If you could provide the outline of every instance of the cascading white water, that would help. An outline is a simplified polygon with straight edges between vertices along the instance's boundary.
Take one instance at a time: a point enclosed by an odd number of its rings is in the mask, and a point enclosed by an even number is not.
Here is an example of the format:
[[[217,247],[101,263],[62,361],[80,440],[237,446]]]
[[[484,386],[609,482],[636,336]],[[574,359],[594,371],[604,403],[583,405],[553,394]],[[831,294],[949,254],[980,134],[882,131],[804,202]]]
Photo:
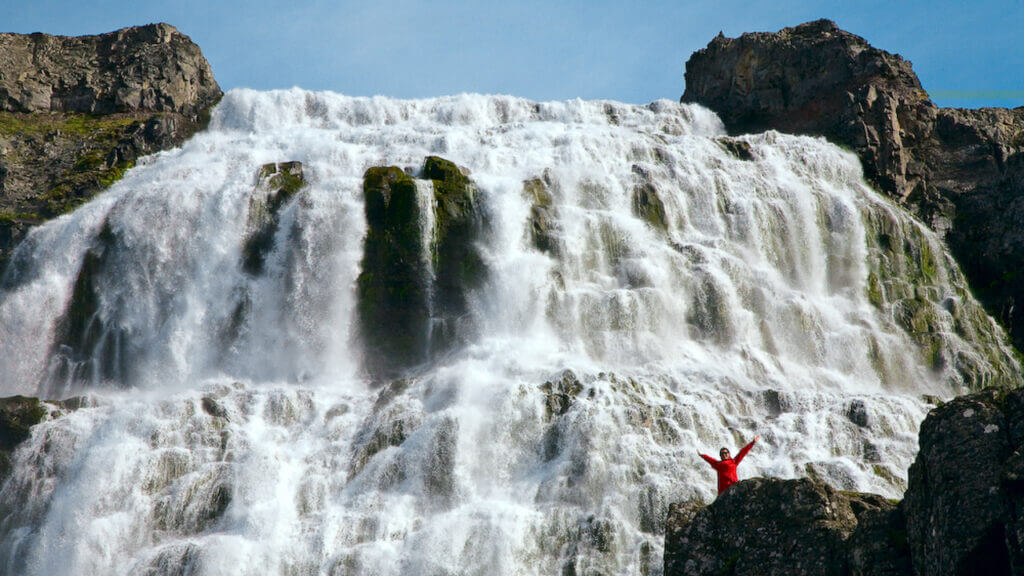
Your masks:
[[[576,101],[538,104],[517,98],[467,95],[414,102],[295,91],[231,91],[216,109],[211,127],[178,149],[150,157],[104,195],[73,213],[34,231],[15,256],[0,296],[0,381],[6,394],[89,395],[89,406],[46,420],[16,452],[13,473],[1,491],[0,571],[11,575],[444,574],[660,573],[663,519],[669,501],[714,496],[714,475],[696,455],[764,436],[740,469],[741,476],[820,476],[837,487],[900,496],[927,404],[922,395],[944,396],[1018,370],[998,329],[971,298],[959,273],[934,236],[865,187],[856,158],[823,141],[771,133],[744,137],[751,159],[728,152],[719,120],[703,108],[661,101],[645,106]],[[393,164],[415,173],[430,154],[468,167],[490,227],[479,241],[490,274],[470,297],[474,339],[398,382],[374,385],[361,373],[355,290],[366,230],[361,182],[366,168]],[[86,256],[106,236],[103,268],[96,275],[96,324],[112,335],[116,371],[54,378],[55,336]],[[256,171],[263,163],[301,160],[309,184],[284,207],[263,274],[246,274],[240,265]],[[523,182],[543,177],[551,197],[558,251],[544,254],[530,240],[531,199]],[[664,206],[665,230],[636,214],[633,193],[643,184],[652,185]]]

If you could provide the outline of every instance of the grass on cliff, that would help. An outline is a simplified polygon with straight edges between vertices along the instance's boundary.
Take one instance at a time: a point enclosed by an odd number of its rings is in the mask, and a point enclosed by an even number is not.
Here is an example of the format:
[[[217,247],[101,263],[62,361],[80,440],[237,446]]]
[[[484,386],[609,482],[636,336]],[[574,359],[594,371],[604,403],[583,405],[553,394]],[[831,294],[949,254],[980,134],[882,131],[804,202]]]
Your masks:
[[[0,112],[0,136],[46,136],[55,135],[83,138],[106,143],[116,139],[117,135],[124,129],[140,122],[137,118],[130,116],[107,115],[103,116],[94,116],[83,114],[47,113],[49,114]]]
[[[53,113],[35,114],[0,112],[0,137],[13,140],[15,149],[23,147],[22,154],[13,154],[11,159],[36,156],[30,152],[40,146],[40,141],[61,142],[63,146],[76,150],[78,155],[70,169],[58,174],[49,189],[38,197],[38,203],[29,210],[18,210],[0,214],[0,223],[54,217],[68,212],[85,202],[97,192],[106,188],[121,178],[134,163],[124,161],[109,166],[107,159],[116,145],[139,127],[144,120],[137,115],[114,115],[94,116],[86,114]]]

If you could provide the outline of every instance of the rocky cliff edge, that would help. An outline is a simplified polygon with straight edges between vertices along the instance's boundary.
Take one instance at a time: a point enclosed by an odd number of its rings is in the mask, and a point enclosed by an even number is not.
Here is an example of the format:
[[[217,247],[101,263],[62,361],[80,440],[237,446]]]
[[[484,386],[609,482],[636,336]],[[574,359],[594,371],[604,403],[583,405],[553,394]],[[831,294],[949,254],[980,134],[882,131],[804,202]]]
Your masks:
[[[790,133],[822,136],[855,152],[861,158],[866,178],[945,237],[983,304],[1009,331],[1019,351],[1024,348],[1024,256],[1024,166],[1024,107],[1013,109],[986,108],[977,110],[939,108],[932,103],[907,59],[870,46],[863,38],[842,30],[831,21],[821,20],[770,33],[748,33],[736,38],[716,37],[703,49],[694,53],[686,64],[686,86],[681,101],[698,103],[716,111],[732,134],[773,129]]]
[[[13,249],[32,226],[71,210],[114,183],[139,157],[176,146],[206,125],[212,107],[223,95],[199,47],[174,27],[163,23],[129,28],[95,36],[65,37],[42,34],[0,34],[0,270],[4,269]]]

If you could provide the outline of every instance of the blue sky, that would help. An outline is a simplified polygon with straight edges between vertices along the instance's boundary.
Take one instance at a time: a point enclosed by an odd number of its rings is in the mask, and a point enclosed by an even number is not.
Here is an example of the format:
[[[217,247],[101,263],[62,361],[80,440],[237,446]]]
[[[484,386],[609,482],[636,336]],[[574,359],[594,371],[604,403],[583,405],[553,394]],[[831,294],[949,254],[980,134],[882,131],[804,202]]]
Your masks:
[[[360,1],[295,0],[291,2],[191,0],[77,0],[0,0],[0,31],[73,35],[98,33],[136,24],[164,21],[175,25],[200,45],[222,87],[285,88],[294,86],[357,95],[381,94],[406,98],[466,92],[505,93],[536,99],[605,98],[641,104],[659,98],[678,99],[684,88],[684,61],[721,31],[732,37],[746,31],[772,31],[825,16],[877,46],[910,59],[923,84],[940,106],[1024,106],[1024,0],[903,2],[864,0],[857,2],[751,1],[540,1],[370,0]]]

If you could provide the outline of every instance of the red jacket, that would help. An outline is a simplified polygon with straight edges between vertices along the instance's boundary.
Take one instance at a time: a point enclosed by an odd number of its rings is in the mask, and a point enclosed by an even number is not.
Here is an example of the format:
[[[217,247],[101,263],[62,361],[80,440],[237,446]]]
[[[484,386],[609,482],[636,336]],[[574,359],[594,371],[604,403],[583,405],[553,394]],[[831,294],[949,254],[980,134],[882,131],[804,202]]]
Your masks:
[[[721,494],[730,486],[738,481],[738,477],[736,471],[737,467],[756,442],[756,439],[741,449],[735,458],[719,461],[710,456],[703,454],[699,455],[712,466],[717,471],[718,487],[718,493]]]

